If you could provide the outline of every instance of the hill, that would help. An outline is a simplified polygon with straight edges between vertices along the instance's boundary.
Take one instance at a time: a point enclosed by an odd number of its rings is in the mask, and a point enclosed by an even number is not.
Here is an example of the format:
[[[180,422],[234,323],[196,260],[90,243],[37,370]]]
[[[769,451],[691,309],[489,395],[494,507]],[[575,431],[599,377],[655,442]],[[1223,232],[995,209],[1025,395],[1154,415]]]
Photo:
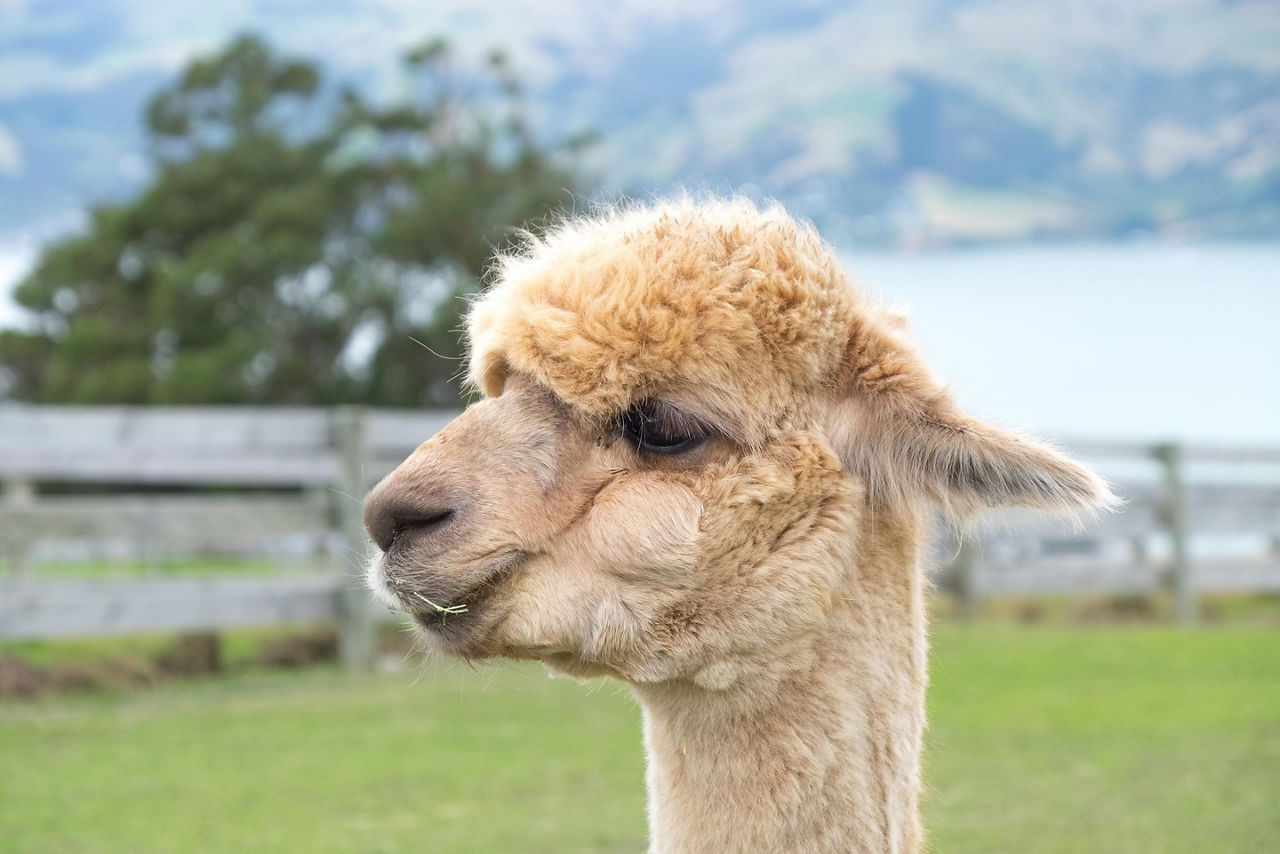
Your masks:
[[[1075,0],[1049,5],[1010,0],[867,0],[856,4],[707,0],[591,6],[559,0],[441,2],[424,12],[417,4],[332,0],[301,11],[286,4],[237,5],[216,16],[205,6],[146,1],[61,11],[56,3],[10,4],[0,8],[0,232],[62,229],[71,211],[139,187],[145,172],[138,116],[145,97],[184,59],[240,29],[259,29],[286,50],[318,57],[336,74],[373,93],[390,93],[389,71],[399,46],[440,31],[477,53],[501,45],[521,71],[543,135],[554,137],[592,128],[601,135],[589,163],[605,191],[643,193],[681,186],[777,197],[816,220],[838,241],[917,244],[1055,237],[1154,235],[1177,237],[1280,237],[1280,16],[1266,0]]]

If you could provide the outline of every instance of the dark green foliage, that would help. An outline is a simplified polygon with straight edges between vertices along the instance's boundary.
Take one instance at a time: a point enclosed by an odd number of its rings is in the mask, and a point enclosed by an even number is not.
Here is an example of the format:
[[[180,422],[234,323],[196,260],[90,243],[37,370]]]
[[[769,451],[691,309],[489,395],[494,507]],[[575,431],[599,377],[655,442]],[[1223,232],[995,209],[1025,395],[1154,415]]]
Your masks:
[[[530,136],[523,120],[519,86],[501,54],[476,70],[456,67],[446,43],[435,39],[408,53],[403,66],[411,98],[391,105],[373,104],[354,91],[326,92],[316,65],[278,56],[256,37],[241,36],[215,56],[197,59],[148,105],[145,116],[154,163],[153,179],[140,195],[125,204],[95,209],[84,232],[50,247],[15,295],[35,316],[34,328],[0,334],[0,371],[12,398],[44,402],[331,404],[350,401],[403,406],[457,403],[458,320],[467,295],[476,289],[491,251],[516,225],[538,220],[571,199],[578,182],[563,162],[578,143],[548,150]]]

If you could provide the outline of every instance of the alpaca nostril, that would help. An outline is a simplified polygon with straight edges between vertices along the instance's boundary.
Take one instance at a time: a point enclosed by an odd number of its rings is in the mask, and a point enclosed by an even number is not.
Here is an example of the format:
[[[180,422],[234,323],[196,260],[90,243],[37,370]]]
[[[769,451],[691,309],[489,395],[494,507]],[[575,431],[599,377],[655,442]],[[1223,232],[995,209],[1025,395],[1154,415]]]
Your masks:
[[[363,508],[363,520],[370,540],[383,552],[389,551],[394,543],[429,534],[436,535],[467,515],[468,499],[463,491],[421,476],[416,471],[414,477],[391,475],[375,488],[365,500]]]
[[[426,533],[444,528],[455,516],[455,509],[443,509],[433,512],[393,517],[389,527],[390,532],[385,544],[379,543],[383,551],[388,551],[404,538],[405,534],[416,533]]]

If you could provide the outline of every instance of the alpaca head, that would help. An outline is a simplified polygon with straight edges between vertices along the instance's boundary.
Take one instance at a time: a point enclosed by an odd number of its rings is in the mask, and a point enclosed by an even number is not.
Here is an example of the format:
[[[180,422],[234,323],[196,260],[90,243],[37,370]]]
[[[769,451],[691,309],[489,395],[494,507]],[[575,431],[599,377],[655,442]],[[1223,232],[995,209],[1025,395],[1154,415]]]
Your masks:
[[[484,396],[385,478],[365,502],[366,525],[380,552],[370,568],[371,583],[389,602],[412,613],[434,646],[459,656],[536,658],[576,676],[610,674],[637,683],[689,678],[712,689],[816,636],[857,591],[860,518],[873,512],[886,521],[911,515],[931,500],[957,516],[992,503],[1083,508],[1108,499],[1097,478],[1051,451],[973,421],[958,413],[908,344],[900,321],[858,292],[816,234],[775,207],[762,211],[745,202],[677,203],[568,222],[500,262],[496,282],[470,312],[471,380]]]

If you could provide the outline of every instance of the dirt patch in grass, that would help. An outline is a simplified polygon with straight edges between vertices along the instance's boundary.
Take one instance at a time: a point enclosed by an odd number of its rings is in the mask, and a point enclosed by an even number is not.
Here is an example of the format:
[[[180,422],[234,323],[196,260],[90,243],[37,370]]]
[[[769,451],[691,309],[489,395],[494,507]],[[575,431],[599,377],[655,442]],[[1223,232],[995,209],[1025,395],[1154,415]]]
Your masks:
[[[48,676],[46,672],[32,665],[20,657],[10,654],[0,653],[0,697],[28,698],[37,696],[46,690],[48,683]]]
[[[182,635],[156,656],[155,663],[163,674],[177,677],[213,674],[221,672],[223,667],[220,639],[214,631]]]
[[[295,634],[274,640],[264,645],[255,658],[256,662],[264,666],[293,668],[336,660],[338,653],[338,639],[337,632],[332,630],[319,630],[311,632]]]
[[[1093,623],[1142,622],[1154,621],[1163,617],[1160,610],[1150,596],[1142,595],[1115,595],[1083,601],[1075,607],[1072,617],[1074,622],[1089,624]]]
[[[37,666],[16,655],[0,652],[0,698],[35,699],[46,695],[134,687],[151,684],[158,678],[154,664],[145,660],[126,657],[111,657],[44,667]]]
[[[220,674],[230,669],[277,668],[295,668],[332,661],[337,658],[337,634],[334,630],[311,629],[269,637],[254,653],[229,665],[224,650],[224,638],[214,631],[180,635],[153,651],[81,656],[67,660],[38,663],[12,651],[0,650],[0,699],[34,699],[52,695],[143,687],[160,682]]]

